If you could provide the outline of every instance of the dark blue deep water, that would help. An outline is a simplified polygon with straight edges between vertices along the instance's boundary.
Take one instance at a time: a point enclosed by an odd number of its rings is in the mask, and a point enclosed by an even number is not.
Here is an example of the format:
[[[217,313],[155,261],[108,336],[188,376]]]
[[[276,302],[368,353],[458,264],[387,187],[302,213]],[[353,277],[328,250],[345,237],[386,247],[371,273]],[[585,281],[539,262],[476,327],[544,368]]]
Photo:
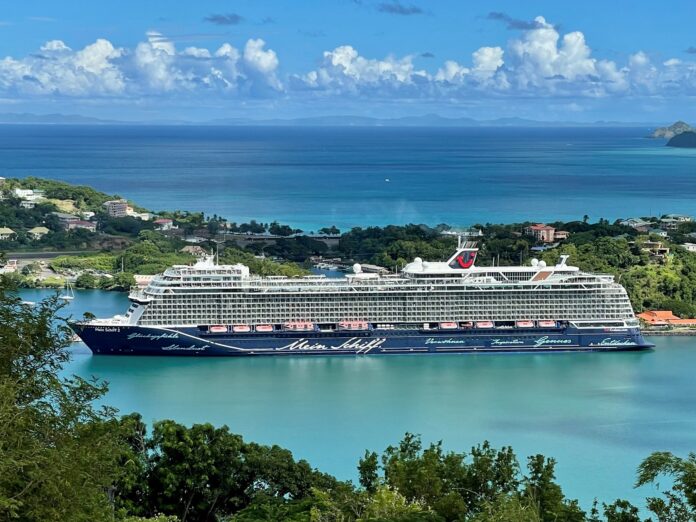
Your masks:
[[[647,140],[648,128],[473,128],[451,129],[419,128],[357,128],[137,126],[27,126],[0,125],[0,177],[41,176],[90,185],[104,191],[119,194],[154,210],[178,208],[222,215],[236,222],[273,219],[311,230],[332,223],[344,229],[352,226],[410,222],[461,225],[485,222],[570,220],[589,215],[591,220],[660,213],[696,213],[696,150],[666,149],[664,140]]]

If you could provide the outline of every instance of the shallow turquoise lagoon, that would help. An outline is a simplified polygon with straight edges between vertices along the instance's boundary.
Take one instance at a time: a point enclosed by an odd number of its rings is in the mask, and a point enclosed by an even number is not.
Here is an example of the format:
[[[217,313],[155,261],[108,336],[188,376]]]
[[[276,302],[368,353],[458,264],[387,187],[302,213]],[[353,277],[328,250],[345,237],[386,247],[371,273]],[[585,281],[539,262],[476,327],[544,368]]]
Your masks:
[[[486,439],[497,445],[512,445],[521,458],[539,452],[558,459],[558,477],[569,495],[579,498],[586,509],[594,496],[607,501],[619,496],[637,501],[647,492],[632,490],[637,464],[652,451],[668,450],[683,454],[696,449],[696,382],[696,337],[655,337],[656,350],[640,353],[508,355],[373,356],[362,358],[216,358],[94,357],[82,345],[75,345],[73,359],[66,372],[106,379],[111,387],[105,401],[124,412],[139,411],[148,422],[170,417],[186,424],[201,422],[224,424],[251,440],[283,445],[321,469],[347,479],[356,479],[355,465],[365,449],[382,450],[408,431],[422,434],[424,441],[442,440],[448,449],[465,450]],[[87,309],[100,316],[124,311],[127,300],[123,294],[80,290],[68,311],[80,316]],[[46,291],[23,291],[26,300],[38,300]]]

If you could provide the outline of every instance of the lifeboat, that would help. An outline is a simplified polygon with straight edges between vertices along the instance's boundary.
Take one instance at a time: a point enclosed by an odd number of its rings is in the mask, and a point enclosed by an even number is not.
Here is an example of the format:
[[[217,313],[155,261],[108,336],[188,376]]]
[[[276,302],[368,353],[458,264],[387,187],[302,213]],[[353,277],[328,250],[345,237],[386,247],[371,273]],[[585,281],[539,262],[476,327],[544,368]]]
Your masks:
[[[546,327],[555,328],[557,325],[556,321],[548,320],[539,320],[538,323],[539,327]]]
[[[256,332],[272,332],[273,330],[273,326],[269,324],[264,324],[260,325],[257,325],[255,328]]]
[[[475,323],[477,329],[478,328],[492,328],[494,327],[494,323],[491,321],[479,321]]]
[[[212,333],[226,333],[228,330],[227,326],[221,325],[213,325],[209,327],[209,332]]]
[[[248,325],[233,325],[232,329],[234,333],[246,333],[251,332],[251,327]]]
[[[522,320],[516,322],[516,326],[519,328],[530,328],[534,327],[534,322],[530,320]]]
[[[364,321],[341,321],[338,325],[341,330],[357,331],[366,330],[368,329],[368,323]]]
[[[444,330],[457,329],[458,327],[457,323],[455,322],[443,322],[439,323],[439,328]]]
[[[290,331],[314,331],[314,323],[310,322],[288,322],[284,324],[284,329]]]

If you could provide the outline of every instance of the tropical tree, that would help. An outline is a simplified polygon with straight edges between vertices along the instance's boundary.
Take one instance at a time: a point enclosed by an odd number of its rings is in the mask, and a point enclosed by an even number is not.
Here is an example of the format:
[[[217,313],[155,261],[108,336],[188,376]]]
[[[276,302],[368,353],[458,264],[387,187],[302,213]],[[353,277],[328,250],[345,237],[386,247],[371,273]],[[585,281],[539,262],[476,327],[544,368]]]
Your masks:
[[[25,305],[8,287],[8,280],[0,281],[0,520],[16,519],[25,521],[70,520],[109,520],[113,515],[107,492],[112,488],[118,471],[118,456],[123,448],[115,431],[116,423],[113,410],[108,408],[97,409],[93,403],[107,391],[104,384],[75,377],[60,378],[60,370],[70,357],[66,349],[70,341],[70,331],[55,319],[62,306],[55,295],[34,306]]]

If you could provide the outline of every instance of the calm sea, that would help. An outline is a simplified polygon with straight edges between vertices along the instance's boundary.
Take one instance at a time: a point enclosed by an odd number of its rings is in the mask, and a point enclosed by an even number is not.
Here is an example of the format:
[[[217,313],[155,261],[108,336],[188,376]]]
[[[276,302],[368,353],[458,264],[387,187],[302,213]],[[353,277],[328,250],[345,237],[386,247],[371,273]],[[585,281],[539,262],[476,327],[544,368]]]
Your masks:
[[[415,223],[465,225],[482,222],[573,220],[589,215],[592,220],[661,213],[696,213],[696,150],[666,149],[663,140],[645,139],[649,129],[637,128],[506,128],[446,129],[424,128],[308,128],[128,126],[60,126],[0,125],[0,176],[39,176],[90,185],[109,193],[117,193],[155,210],[179,208],[221,215],[238,222],[256,219],[265,222],[275,220],[310,230],[333,223],[343,229],[358,225]]]
[[[75,345],[73,360],[65,372],[108,380],[111,387],[105,401],[125,412],[140,411],[147,421],[169,418],[185,423],[208,422],[227,426],[251,440],[280,444],[325,471],[345,479],[356,479],[355,465],[366,449],[381,450],[399,440],[406,431],[422,434],[424,441],[442,440],[447,449],[465,450],[486,439],[497,445],[512,445],[521,458],[537,452],[558,458],[558,478],[570,496],[579,498],[586,509],[595,495],[606,501],[622,496],[636,502],[654,490],[632,491],[637,466],[651,451],[668,450],[683,455],[696,449],[696,382],[692,373],[696,363],[696,338],[657,337],[655,351],[640,353],[509,355],[374,356],[361,358],[219,358],[93,357],[83,345]],[[125,311],[128,302],[124,294],[79,290],[68,311],[79,317],[86,309],[102,317]],[[22,292],[26,300],[38,301],[48,291],[30,290]]]

